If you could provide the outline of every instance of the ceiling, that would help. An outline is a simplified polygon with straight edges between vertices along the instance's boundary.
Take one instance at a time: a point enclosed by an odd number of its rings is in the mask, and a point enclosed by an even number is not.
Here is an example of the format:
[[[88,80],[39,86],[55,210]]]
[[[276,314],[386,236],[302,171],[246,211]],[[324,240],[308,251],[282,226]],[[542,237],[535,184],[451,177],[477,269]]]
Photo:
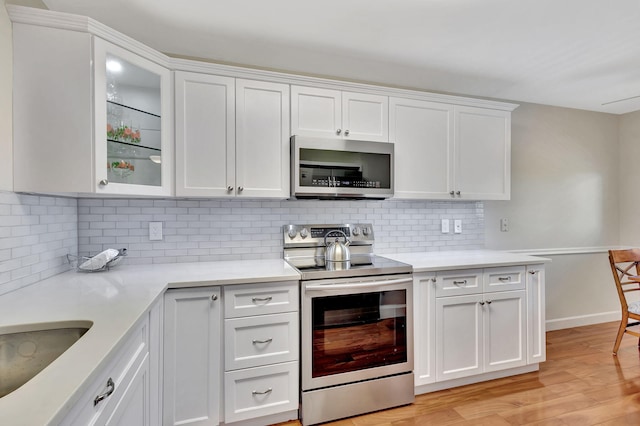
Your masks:
[[[419,0],[43,0],[49,9],[89,16],[167,54],[209,59],[214,61],[446,93],[552,105],[620,114],[640,110],[640,1],[631,0]]]

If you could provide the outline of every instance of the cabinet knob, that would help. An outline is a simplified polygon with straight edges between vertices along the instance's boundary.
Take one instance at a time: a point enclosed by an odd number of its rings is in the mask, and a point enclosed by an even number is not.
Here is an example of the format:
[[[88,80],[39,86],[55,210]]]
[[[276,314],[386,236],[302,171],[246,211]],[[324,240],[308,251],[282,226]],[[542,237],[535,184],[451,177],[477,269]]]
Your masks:
[[[238,192],[242,192],[244,190],[243,186],[239,186],[238,188]]]
[[[213,301],[216,301],[218,299],[218,295],[217,294],[213,294],[211,297],[212,302]]]
[[[436,281],[436,278],[431,278],[431,282],[436,283],[437,279]]]
[[[538,273],[540,271],[536,270],[531,270],[530,269],[529,274],[534,275]]]
[[[493,302],[490,300],[486,301],[487,304],[489,305]]]
[[[108,185],[109,182],[108,179],[103,179],[99,181],[99,183],[101,186],[105,186]]]
[[[227,192],[232,192],[233,190],[233,186],[228,186],[227,188]]]
[[[484,301],[480,301],[479,303],[482,307],[485,303]]]
[[[461,195],[461,191],[456,191],[456,195],[459,196]]]
[[[340,135],[342,131],[341,129],[337,129],[336,132],[337,135]]]
[[[350,131],[349,130],[345,130],[345,136],[349,136]]]
[[[453,190],[448,193],[452,196],[454,195],[454,191]]]

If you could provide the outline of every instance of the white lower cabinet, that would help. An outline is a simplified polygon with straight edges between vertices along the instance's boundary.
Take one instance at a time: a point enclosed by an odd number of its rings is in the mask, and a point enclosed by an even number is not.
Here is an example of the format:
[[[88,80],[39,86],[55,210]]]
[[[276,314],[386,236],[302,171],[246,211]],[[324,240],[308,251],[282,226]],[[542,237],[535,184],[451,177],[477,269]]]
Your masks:
[[[300,284],[296,281],[226,286],[224,290],[225,306],[225,327],[224,420],[226,424],[243,421],[256,421],[269,424],[298,418],[299,384],[299,305],[298,298]]]
[[[544,265],[500,267],[423,273],[418,273],[414,275],[415,327],[415,382],[417,393],[421,393],[420,386],[429,391],[429,387],[452,380],[478,376],[478,382],[492,377],[480,375],[513,369],[517,373],[519,367],[524,367],[544,361]]]
[[[207,426],[216,425],[220,423],[221,391],[221,368],[222,310],[220,296],[220,287],[185,288],[165,292],[164,345],[164,380],[163,425],[190,425]]]
[[[159,423],[157,413],[161,410],[158,405],[160,389],[156,386],[160,372],[152,369],[158,366],[160,354],[158,340],[159,336],[156,332],[160,317],[159,312],[162,308],[161,302],[145,315],[110,360],[105,368],[98,372],[97,378],[88,387],[88,397],[83,397],[71,410],[61,424],[70,425],[129,425],[152,426]]]
[[[240,422],[239,424],[270,424],[298,418],[299,337],[298,314],[299,299],[298,281],[244,284],[168,290],[165,295],[164,340],[164,380],[163,425],[190,425],[207,426]]]

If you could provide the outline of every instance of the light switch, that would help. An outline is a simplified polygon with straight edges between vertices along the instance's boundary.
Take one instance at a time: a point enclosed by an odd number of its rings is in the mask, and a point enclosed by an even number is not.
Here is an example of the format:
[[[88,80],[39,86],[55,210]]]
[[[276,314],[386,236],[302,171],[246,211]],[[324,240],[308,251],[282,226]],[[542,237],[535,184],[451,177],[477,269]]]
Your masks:
[[[161,240],[163,239],[162,222],[149,222],[149,240],[154,241]]]
[[[457,234],[462,233],[462,220],[458,219],[454,220],[454,234],[455,232]]]
[[[444,233],[449,233],[449,219],[442,219],[441,222],[441,232]]]

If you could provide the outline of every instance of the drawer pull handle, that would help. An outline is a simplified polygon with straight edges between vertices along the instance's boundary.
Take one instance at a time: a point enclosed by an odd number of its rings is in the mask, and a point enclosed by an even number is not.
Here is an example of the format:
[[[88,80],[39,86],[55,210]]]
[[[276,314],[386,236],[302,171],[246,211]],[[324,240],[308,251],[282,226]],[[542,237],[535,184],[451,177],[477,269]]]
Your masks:
[[[536,270],[531,270],[530,269],[529,274],[533,275],[538,273],[540,271]]]
[[[498,280],[501,281],[510,281],[511,279],[511,277],[509,276],[507,277],[499,277]]]
[[[490,305],[492,302],[491,300],[487,300],[486,303]]]
[[[467,280],[463,280],[461,281],[453,281],[453,284],[456,285],[465,285],[467,284]]]
[[[256,339],[252,340],[252,343],[255,344],[264,344],[269,343],[273,341],[273,338],[269,338],[265,340],[258,340]]]
[[[269,297],[260,298],[256,297],[253,297],[252,300],[254,303],[259,302],[269,302],[273,299],[272,298],[270,295]]]
[[[269,388],[265,391],[255,391],[257,390],[252,391],[252,395],[263,395],[268,394],[272,392],[272,388]]]
[[[115,385],[112,379],[113,378],[109,378],[107,382],[107,388],[106,392],[103,393],[98,395],[94,400],[94,406],[95,406],[103,400],[110,396],[114,391],[115,389]]]

